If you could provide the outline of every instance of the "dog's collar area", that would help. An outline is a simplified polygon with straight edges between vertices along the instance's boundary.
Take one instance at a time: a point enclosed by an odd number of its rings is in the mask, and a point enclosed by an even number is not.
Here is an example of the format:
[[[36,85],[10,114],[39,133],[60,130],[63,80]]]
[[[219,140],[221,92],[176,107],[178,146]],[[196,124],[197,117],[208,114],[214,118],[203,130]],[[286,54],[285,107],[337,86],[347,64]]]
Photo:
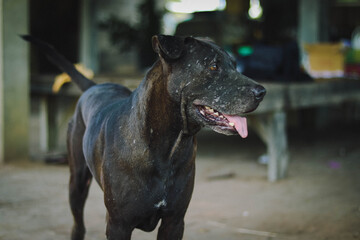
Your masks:
[[[195,105],[198,113],[205,122],[210,125],[215,125],[225,130],[230,130],[238,133],[241,137],[246,138],[248,134],[247,127],[247,121],[245,117],[236,116],[232,115],[227,115],[220,112],[208,106],[202,105]]]

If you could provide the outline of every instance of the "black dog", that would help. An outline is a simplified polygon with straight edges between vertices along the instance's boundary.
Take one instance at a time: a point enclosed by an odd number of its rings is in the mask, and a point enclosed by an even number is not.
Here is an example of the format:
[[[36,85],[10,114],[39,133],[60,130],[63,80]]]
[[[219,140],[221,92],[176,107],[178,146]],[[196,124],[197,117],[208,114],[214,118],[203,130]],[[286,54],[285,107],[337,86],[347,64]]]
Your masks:
[[[196,141],[195,134],[204,126],[210,127],[214,131],[228,135],[239,134],[243,137],[247,137],[247,128],[246,119],[243,115],[256,109],[265,94],[265,89],[255,82],[237,72],[234,60],[223,50],[211,42],[190,37],[178,37],[159,35],[152,38],[154,51],[158,53],[159,59],[148,72],[139,87],[133,92],[118,84],[96,84],[83,76],[63,57],[50,46],[29,36],[22,37],[36,44],[45,52],[50,60],[71,76],[73,80],[84,92],[80,98],[74,115],[69,124],[68,135],[68,147],[71,176],[70,181],[70,204],[74,219],[72,234],[72,240],[84,239],[85,230],[83,216],[83,210],[92,177],[94,177],[104,192],[104,200],[107,210],[107,225],[106,234],[108,239],[130,239],[134,228],[152,232],[161,218],[157,240],[173,240],[182,239],[184,228],[184,218],[193,190],[195,167]]]

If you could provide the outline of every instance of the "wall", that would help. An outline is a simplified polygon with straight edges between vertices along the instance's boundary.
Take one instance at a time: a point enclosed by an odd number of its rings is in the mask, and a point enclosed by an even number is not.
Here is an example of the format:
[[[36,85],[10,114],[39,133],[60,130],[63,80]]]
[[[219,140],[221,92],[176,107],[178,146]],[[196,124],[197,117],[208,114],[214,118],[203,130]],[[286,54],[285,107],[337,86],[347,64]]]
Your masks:
[[[3,0],[0,0],[0,167],[4,162],[4,140],[3,135],[4,137],[3,130],[4,115],[3,108],[3,63],[2,59],[3,55],[3,43],[2,38],[3,40],[3,33],[2,35],[3,29],[3,7],[2,9],[3,4]]]
[[[2,140],[3,158],[5,162],[14,160],[27,159],[28,155],[28,130],[29,108],[29,84],[28,51],[28,46],[17,34],[26,34],[28,29],[28,0],[2,0],[0,8],[2,12],[2,23],[0,23],[0,28],[2,31],[2,53],[0,59],[2,63],[2,71],[0,70],[2,77],[0,87],[2,101],[0,102],[1,106],[0,108],[3,128],[2,132],[0,132]]]

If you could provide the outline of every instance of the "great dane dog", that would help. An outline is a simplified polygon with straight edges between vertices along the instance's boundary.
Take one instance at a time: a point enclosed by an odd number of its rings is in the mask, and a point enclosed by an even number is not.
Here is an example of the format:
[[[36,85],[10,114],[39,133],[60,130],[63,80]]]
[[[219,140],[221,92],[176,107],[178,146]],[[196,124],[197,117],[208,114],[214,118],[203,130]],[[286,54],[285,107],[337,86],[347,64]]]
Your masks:
[[[107,240],[127,240],[131,238],[132,231],[137,228],[147,231],[153,231],[161,219],[161,224],[158,231],[157,240],[175,240],[182,239],[184,228],[184,218],[193,190],[195,169],[196,141],[196,134],[204,125],[217,132],[228,135],[238,134],[244,138],[248,135],[245,115],[256,109],[266,92],[262,86],[237,71],[234,59],[226,52],[210,41],[191,37],[180,37],[157,35],[152,38],[152,45],[159,58],[150,69],[137,89],[132,92],[124,86],[112,83],[96,84],[79,73],[73,65],[48,44],[29,36],[22,37],[38,46],[54,64],[67,73],[83,92],[78,102],[74,115],[69,123],[67,144],[70,169],[69,199],[74,221],[72,232],[72,240],[84,239],[85,231],[83,211],[92,177],[96,180],[104,193],[104,200],[107,211],[107,225],[106,230]]]

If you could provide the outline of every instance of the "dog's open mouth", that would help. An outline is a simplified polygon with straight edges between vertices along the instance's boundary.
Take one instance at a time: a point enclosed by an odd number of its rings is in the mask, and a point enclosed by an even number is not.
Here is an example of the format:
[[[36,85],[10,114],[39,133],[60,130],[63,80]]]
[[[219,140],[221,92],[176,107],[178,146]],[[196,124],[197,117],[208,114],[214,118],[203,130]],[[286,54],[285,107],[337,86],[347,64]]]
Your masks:
[[[248,134],[247,123],[247,119],[244,117],[234,115],[230,115],[224,114],[208,106],[200,105],[196,105],[196,107],[197,111],[200,116],[210,127],[213,126],[225,131],[231,131],[235,133],[237,132],[242,138],[246,138]]]

